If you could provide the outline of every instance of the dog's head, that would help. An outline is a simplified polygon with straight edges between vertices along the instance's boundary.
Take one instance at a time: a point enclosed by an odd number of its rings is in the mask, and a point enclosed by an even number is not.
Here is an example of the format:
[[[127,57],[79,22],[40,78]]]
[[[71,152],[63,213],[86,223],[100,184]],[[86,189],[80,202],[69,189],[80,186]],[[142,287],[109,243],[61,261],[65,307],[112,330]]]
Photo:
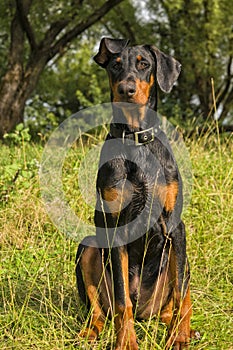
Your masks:
[[[99,51],[94,57],[95,62],[107,70],[109,77],[112,100],[114,102],[122,102],[135,103],[143,106],[147,105],[154,109],[156,105],[156,86],[158,85],[163,92],[170,92],[179,75],[181,68],[181,64],[171,56],[165,54],[154,46],[147,45],[128,47],[129,41],[124,39],[117,39],[103,38],[100,44]]]

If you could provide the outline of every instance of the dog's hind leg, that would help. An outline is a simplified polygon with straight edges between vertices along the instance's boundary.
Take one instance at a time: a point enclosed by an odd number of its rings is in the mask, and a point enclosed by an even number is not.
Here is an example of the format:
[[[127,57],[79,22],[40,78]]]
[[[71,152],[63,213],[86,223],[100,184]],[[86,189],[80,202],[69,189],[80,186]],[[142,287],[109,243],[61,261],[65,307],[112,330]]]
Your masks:
[[[105,268],[102,256],[102,250],[97,247],[96,241],[95,237],[90,237],[85,238],[79,245],[76,260],[76,272],[77,284],[80,297],[89,307],[91,314],[89,325],[85,330],[80,333],[80,337],[87,338],[91,341],[96,339],[103,328],[105,321],[106,314],[110,312],[112,294],[109,274]]]

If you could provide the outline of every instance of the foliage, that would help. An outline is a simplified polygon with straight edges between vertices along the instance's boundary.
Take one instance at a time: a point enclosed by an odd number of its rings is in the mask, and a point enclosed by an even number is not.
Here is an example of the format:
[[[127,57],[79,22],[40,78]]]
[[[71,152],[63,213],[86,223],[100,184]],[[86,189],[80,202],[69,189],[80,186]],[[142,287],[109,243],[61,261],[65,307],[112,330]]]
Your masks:
[[[30,141],[31,137],[30,133],[29,132],[29,128],[25,128],[23,124],[24,123],[21,123],[17,125],[15,129],[12,133],[7,133],[4,135],[4,139],[11,141],[12,144],[19,144]]]
[[[29,127],[34,140],[40,138],[47,138],[51,131],[67,118],[81,109],[89,107],[109,101],[109,92],[107,76],[103,70],[96,67],[92,61],[94,42],[92,43],[86,41],[81,45],[79,50],[73,49],[66,55],[57,61],[55,65],[46,68],[39,83],[35,93],[27,104],[25,110],[25,125]]]
[[[96,65],[92,61],[92,57],[94,53],[94,49],[95,41],[84,40],[78,50],[74,47],[69,52],[50,67],[45,70],[39,83],[37,90],[36,90],[41,99],[41,104],[47,105],[47,109],[54,112],[61,120],[83,108],[95,104],[107,102],[109,93],[107,77],[102,69],[98,70]]]
[[[115,0],[112,10],[109,2],[79,1],[54,1],[44,2],[23,0],[21,8],[21,22],[24,32],[23,41],[15,40],[18,45],[12,45],[12,21],[17,18],[15,2],[9,1],[9,7],[5,6],[5,2],[0,0],[1,27],[0,32],[0,62],[2,83],[0,89],[1,101],[5,101],[2,90],[9,92],[9,88],[3,89],[4,78],[9,68],[15,65],[7,59],[19,57],[23,66],[21,74],[13,79],[12,84],[27,76],[27,82],[21,81],[15,93],[30,81],[30,88],[21,93],[11,106],[15,105],[15,113],[22,113],[25,105],[24,120],[29,125],[33,137],[39,134],[43,135],[55,127],[63,120],[80,109],[95,104],[109,101],[109,90],[106,73],[91,60],[97,49],[101,36],[124,37],[129,38],[132,44],[154,44],[167,53],[174,55],[182,64],[182,72],[177,85],[169,97],[160,92],[160,112],[179,123],[183,127],[199,127],[206,121],[217,117],[222,126],[232,123],[233,84],[232,79],[232,37],[233,9],[227,0],[220,1],[216,0],[171,0],[119,1]],[[106,5],[110,5],[104,16],[98,17],[98,11]],[[35,76],[29,76],[40,61],[40,65]],[[0,113],[4,121],[9,108]],[[17,55],[10,51],[15,47],[19,50]],[[79,28],[80,32],[74,32],[74,28]],[[26,3],[31,5],[27,10]],[[38,47],[41,54],[37,55]],[[214,106],[214,96],[217,102]],[[23,122],[22,118],[16,122]]]
[[[160,93],[159,111],[183,128],[194,129],[216,116],[214,112],[213,98],[216,98],[217,115],[221,124],[225,121],[231,122],[232,118],[231,112],[232,102],[232,75],[230,66],[232,54],[231,41],[231,35],[232,11],[225,0],[221,2],[198,0],[191,2],[185,0],[175,1],[159,1],[153,2],[148,0],[142,3],[137,1],[132,2],[124,1],[92,28],[91,35],[92,39],[83,40],[72,47],[61,60],[55,62],[53,66],[48,68],[42,78],[37,91],[42,98],[44,103],[49,100],[50,109],[61,119],[68,114],[77,112],[80,108],[93,105],[94,99],[101,102],[109,102],[108,83],[104,70],[98,67],[90,60],[95,52],[101,35],[110,35],[114,37],[125,37],[130,38],[132,44],[139,43],[155,44],[165,52],[172,54],[182,62],[182,72],[177,85],[169,96]],[[214,86],[210,85],[212,77]]]
[[[113,321],[108,321],[99,341],[91,345],[84,340],[77,341],[77,335],[87,322],[87,314],[77,295],[75,276],[75,255],[78,243],[67,239],[54,227],[47,215],[40,197],[38,181],[38,169],[36,165],[40,160],[42,148],[26,142],[25,147],[18,145],[2,145],[0,163],[0,184],[8,183],[8,195],[0,204],[2,211],[0,223],[0,254],[1,260],[0,283],[0,349],[64,349],[108,349],[113,347],[114,339]],[[232,161],[233,143],[231,137],[211,135],[211,127],[209,133],[198,139],[186,140],[193,165],[193,193],[191,202],[184,215],[187,232],[187,245],[191,268],[191,288],[193,304],[192,326],[201,332],[202,338],[200,342],[191,346],[190,350],[205,349],[211,350],[222,349],[231,349],[233,341],[232,334],[232,283],[233,279],[232,270],[232,192],[233,188]],[[76,145],[64,163],[63,174],[64,188],[66,195],[74,210],[79,210],[86,220],[90,221],[90,210],[83,205],[77,182],[78,167],[85,154],[93,144],[91,137],[86,145]],[[157,319],[147,321],[136,321],[136,328],[140,349],[164,349],[166,333],[166,328]],[[33,166],[33,170],[28,179],[28,185],[24,186],[25,176],[23,180],[19,177],[11,184],[6,181],[6,167],[17,165],[15,171]],[[11,180],[15,174],[12,169]]]
[[[1,161],[0,182],[0,198],[2,199],[2,203],[7,205],[8,201],[12,195],[14,195],[19,187],[22,189],[26,189],[30,188],[34,179],[38,172],[39,165],[39,161],[35,158],[30,158],[30,154],[32,149],[30,142],[31,136],[29,133],[29,128],[24,128],[24,124],[18,124],[14,132],[4,135],[4,137],[8,146],[1,146],[4,150],[4,156]],[[16,154],[17,149],[20,151]]]
[[[182,73],[179,79],[179,83],[175,93],[176,99],[179,103],[183,119],[187,120],[186,111],[191,107],[193,114],[200,116],[199,121],[202,122],[209,118],[209,114],[214,117],[213,106],[214,105],[211,79],[214,79],[217,112],[217,116],[221,122],[231,113],[233,97],[232,78],[232,55],[233,51],[232,42],[232,31],[233,9],[229,7],[229,2],[225,0],[221,1],[203,0],[187,1],[189,0],[176,0],[170,1],[163,0],[155,2],[148,1],[148,5],[152,13],[155,17],[154,29],[161,33],[160,38],[160,45],[170,51],[174,50],[174,54],[182,64]]]

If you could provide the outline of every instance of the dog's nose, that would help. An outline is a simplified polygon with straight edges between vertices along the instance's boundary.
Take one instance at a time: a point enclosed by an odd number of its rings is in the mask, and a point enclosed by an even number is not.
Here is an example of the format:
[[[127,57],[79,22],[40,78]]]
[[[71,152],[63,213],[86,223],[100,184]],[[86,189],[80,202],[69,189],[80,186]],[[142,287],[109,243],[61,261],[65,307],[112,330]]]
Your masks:
[[[119,95],[127,97],[132,97],[136,92],[136,88],[134,83],[132,82],[121,82],[118,86],[118,91]]]

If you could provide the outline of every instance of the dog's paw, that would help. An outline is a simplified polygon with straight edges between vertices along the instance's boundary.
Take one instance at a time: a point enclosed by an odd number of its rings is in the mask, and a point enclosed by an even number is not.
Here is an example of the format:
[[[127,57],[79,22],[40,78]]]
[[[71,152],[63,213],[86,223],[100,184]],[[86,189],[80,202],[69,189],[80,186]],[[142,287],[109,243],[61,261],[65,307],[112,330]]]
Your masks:
[[[199,331],[191,330],[189,335],[180,332],[177,336],[177,334],[173,334],[168,337],[168,340],[166,344],[166,349],[179,350],[187,350],[189,347],[191,341],[199,341],[201,338]]]
[[[137,343],[135,334],[131,334],[133,335],[131,337],[127,337],[127,339],[119,337],[117,339],[116,343],[115,350],[139,350],[138,345]]]
[[[187,349],[189,348],[190,338],[190,334],[186,334],[182,332],[176,333],[174,332],[170,334],[169,333],[166,345],[166,350],[182,350]]]
[[[138,349],[138,344],[136,343],[128,343],[128,344],[117,346],[116,344],[115,350],[138,350],[139,348]]]
[[[96,340],[97,340],[98,336],[98,332],[94,329],[90,328],[86,328],[80,332],[78,336],[79,338],[83,338],[84,340],[84,338],[88,340],[88,342],[92,342]]]

